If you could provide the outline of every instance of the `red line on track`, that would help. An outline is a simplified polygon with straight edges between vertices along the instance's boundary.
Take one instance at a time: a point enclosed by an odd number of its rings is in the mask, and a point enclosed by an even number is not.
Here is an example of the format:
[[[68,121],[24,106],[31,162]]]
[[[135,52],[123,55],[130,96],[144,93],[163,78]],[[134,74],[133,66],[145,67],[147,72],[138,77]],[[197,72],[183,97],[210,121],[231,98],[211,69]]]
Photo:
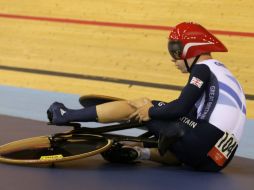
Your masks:
[[[78,19],[60,18],[40,17],[35,16],[17,15],[0,13],[0,17],[4,18],[13,19],[31,20],[40,21],[55,22],[62,23],[79,24],[86,25],[105,26],[112,27],[131,28],[138,29],[157,30],[165,30],[167,31],[173,28],[169,26],[150,25],[138,24],[125,23],[105,22],[100,21],[82,20]],[[248,32],[227,31],[215,30],[209,30],[214,34],[223,35],[234,36],[253,37],[254,37],[254,33]]]

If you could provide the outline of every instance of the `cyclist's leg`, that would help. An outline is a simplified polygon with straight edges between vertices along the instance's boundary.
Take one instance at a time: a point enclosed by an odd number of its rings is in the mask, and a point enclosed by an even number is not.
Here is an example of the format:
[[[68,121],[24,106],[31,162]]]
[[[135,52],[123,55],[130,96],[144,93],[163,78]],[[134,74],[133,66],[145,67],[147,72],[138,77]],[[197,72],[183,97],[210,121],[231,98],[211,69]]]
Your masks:
[[[176,158],[174,154],[169,151],[168,151],[163,155],[164,156],[160,155],[158,148],[150,148],[150,160],[153,161],[158,162],[163,164],[172,165],[181,165],[181,162]]]
[[[98,118],[97,118],[99,122],[106,123],[115,122],[124,120],[128,120],[129,116],[136,111],[136,108],[130,105],[128,100],[123,100],[121,101],[117,101],[101,104],[96,106],[96,109]],[[148,98],[140,98],[138,99],[132,100],[130,101],[135,102],[136,105],[141,106],[145,105],[148,102],[144,100]]]
[[[128,101],[113,101],[115,102],[111,102],[102,104],[96,106],[97,115],[98,117],[98,121],[102,123],[107,123],[120,121],[124,120],[128,120],[129,115],[136,111],[136,108],[133,107],[128,104]]]

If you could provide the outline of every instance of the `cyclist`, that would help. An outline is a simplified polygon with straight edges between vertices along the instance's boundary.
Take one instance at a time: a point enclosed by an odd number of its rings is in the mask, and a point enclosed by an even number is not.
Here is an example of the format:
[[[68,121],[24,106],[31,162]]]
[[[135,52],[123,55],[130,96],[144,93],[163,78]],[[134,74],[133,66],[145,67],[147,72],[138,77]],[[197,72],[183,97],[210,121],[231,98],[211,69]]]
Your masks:
[[[95,121],[105,123],[126,120],[137,120],[146,124],[148,130],[154,134],[159,140],[159,147],[151,147],[153,148],[139,146],[131,147],[118,144],[102,154],[108,161],[121,162],[127,162],[145,159],[148,159],[173,165],[182,164],[186,165],[198,170],[207,171],[219,171],[225,167],[233,157],[241,137],[246,118],[246,109],[245,96],[240,84],[224,64],[217,60],[212,58],[211,52],[228,52],[227,48],[218,39],[202,26],[196,23],[184,22],[175,26],[170,33],[168,43],[168,50],[177,68],[183,73],[189,73],[189,78],[179,97],[175,100],[168,102],[157,101],[146,98],[140,98],[135,100],[125,101],[116,101],[108,103],[77,110],[72,110],[67,108],[61,103],[56,102],[51,105],[48,111],[51,123],[60,125],[68,122],[79,121]]]

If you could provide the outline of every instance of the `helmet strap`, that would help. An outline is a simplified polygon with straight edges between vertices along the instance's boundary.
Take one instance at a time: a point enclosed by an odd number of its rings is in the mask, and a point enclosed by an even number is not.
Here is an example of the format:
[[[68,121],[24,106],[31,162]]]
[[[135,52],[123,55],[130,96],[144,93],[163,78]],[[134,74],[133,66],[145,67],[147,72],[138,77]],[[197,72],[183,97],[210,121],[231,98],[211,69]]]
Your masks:
[[[187,71],[190,72],[190,68],[188,64],[187,59],[184,59],[184,61]]]
[[[188,59],[184,59],[184,61],[187,71],[190,73],[193,67],[197,62],[200,56],[199,54],[198,57],[197,55],[189,68],[189,66],[187,60]]]

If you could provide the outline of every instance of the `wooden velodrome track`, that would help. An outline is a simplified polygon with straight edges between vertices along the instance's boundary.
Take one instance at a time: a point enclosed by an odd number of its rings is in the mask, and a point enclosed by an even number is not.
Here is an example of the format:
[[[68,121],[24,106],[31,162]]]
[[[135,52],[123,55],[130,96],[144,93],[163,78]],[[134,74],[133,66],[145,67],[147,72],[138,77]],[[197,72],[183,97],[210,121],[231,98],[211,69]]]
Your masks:
[[[210,30],[225,43],[230,53],[214,53],[214,57],[225,63],[240,81],[247,96],[247,113],[249,118],[254,118],[254,52],[254,26],[253,22],[254,14],[253,10],[254,6],[252,0],[246,0],[234,2],[230,0],[217,1],[175,0],[134,0],[109,0],[105,1],[99,0],[94,1],[88,0],[35,0],[0,1],[0,84],[76,94],[101,94],[121,97],[129,99],[144,96],[154,99],[169,101],[177,97],[180,92],[179,88],[185,84],[187,76],[179,73],[171,63],[166,47],[169,28],[183,21],[192,21],[200,23]]]
[[[254,6],[253,0],[234,1],[230,0],[199,1],[193,0],[71,0],[7,0],[0,2],[0,85],[20,87],[57,92],[79,94],[102,94],[130,99],[142,96],[168,101],[177,97],[188,76],[180,74],[173,65],[167,52],[167,38],[169,28],[182,21],[192,21],[200,23],[210,30],[225,43],[230,53],[214,53],[214,57],[224,62],[240,81],[247,96],[247,118],[254,118],[254,88],[252,84],[254,80],[254,26],[253,22],[254,14],[253,10]],[[138,190],[167,189],[216,189],[230,190],[247,189],[253,189],[253,160],[236,156],[231,165],[220,174],[192,172],[176,168],[159,167],[154,163],[141,164],[136,166],[108,164],[98,156],[90,158],[58,167],[53,170],[46,168],[20,167],[1,164],[0,173],[0,190],[27,189],[83,189],[96,190],[101,189],[105,190],[114,188]],[[50,127],[43,122],[0,115],[1,131],[0,144],[27,137],[49,134],[55,131],[67,129]],[[13,104],[19,104],[23,97],[14,98]],[[42,97],[35,93],[34,102],[38,98],[43,103]],[[31,100],[30,108],[35,107]],[[2,103],[0,107],[8,107]]]

